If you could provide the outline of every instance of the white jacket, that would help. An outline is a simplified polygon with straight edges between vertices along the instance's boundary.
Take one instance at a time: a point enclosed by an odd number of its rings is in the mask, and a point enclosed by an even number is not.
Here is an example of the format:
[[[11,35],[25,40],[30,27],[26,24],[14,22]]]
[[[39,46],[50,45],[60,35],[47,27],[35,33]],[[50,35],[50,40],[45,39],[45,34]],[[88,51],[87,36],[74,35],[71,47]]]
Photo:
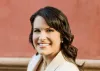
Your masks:
[[[56,56],[47,67],[45,71],[79,71],[79,69],[72,63],[65,60],[61,52],[59,52]],[[30,61],[28,65],[27,71],[36,71],[36,70],[40,63],[42,59],[42,56],[40,55],[34,55]]]

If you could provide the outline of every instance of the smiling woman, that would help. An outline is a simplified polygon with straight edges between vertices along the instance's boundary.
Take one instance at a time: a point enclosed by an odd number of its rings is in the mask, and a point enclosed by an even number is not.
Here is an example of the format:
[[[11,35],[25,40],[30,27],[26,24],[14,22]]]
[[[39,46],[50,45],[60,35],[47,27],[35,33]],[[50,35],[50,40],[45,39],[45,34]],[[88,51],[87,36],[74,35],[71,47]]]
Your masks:
[[[77,56],[77,48],[72,45],[72,42],[74,37],[71,32],[69,24],[66,16],[59,10],[57,8],[51,7],[47,6],[49,7],[42,8],[36,12],[36,13],[32,15],[30,19],[32,28],[31,27],[31,32],[29,38],[30,43],[31,43],[37,52],[37,54],[33,56],[29,63],[27,70],[28,71],[68,71],[66,70],[71,71],[79,71],[80,69],[76,63],[75,61]]]
[[[48,55],[51,56],[51,57],[56,55],[56,52],[57,54],[60,50],[60,44],[61,42],[60,37],[60,33],[58,32],[54,29],[49,27],[46,22],[44,18],[40,16],[37,16],[34,21],[34,25],[33,29],[34,27],[33,31],[33,35],[32,38],[33,36],[33,41],[34,43],[33,44],[38,53],[43,55],[48,56]],[[54,37],[55,36],[57,37]]]

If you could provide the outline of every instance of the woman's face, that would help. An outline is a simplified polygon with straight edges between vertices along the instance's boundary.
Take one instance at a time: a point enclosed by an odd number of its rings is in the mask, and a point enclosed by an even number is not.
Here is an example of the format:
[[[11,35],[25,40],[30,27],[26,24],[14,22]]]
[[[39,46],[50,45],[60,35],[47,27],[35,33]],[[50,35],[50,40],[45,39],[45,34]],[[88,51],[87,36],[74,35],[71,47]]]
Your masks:
[[[57,54],[60,50],[60,45],[61,41],[60,37],[60,33],[53,28],[49,27],[46,22],[44,18],[40,16],[37,16],[34,21],[33,23],[34,25],[33,30],[33,34],[32,38],[33,40],[33,44],[38,53],[39,53],[46,56],[49,55],[53,55]]]

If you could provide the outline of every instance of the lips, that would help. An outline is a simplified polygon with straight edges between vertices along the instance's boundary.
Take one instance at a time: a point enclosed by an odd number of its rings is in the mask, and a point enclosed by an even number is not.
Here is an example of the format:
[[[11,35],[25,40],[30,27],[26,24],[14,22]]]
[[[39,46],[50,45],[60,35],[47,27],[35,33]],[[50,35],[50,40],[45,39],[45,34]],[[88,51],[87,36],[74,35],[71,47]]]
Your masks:
[[[38,44],[41,46],[48,46],[50,44]]]

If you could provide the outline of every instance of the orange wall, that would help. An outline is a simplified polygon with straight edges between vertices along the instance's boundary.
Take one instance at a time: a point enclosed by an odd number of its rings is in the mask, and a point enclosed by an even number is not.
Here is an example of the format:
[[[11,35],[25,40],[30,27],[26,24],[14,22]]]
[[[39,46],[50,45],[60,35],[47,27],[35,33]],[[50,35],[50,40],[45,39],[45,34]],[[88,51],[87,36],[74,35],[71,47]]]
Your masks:
[[[34,54],[34,50],[31,45],[30,45],[28,41],[28,37],[30,32],[30,25],[29,18],[31,15],[32,14],[40,8],[48,5],[56,7],[63,11],[67,16],[72,30],[72,32],[75,36],[75,38],[73,44],[79,49],[78,52],[78,58],[89,59],[100,59],[100,0],[0,0],[0,57],[29,57],[33,55]]]

